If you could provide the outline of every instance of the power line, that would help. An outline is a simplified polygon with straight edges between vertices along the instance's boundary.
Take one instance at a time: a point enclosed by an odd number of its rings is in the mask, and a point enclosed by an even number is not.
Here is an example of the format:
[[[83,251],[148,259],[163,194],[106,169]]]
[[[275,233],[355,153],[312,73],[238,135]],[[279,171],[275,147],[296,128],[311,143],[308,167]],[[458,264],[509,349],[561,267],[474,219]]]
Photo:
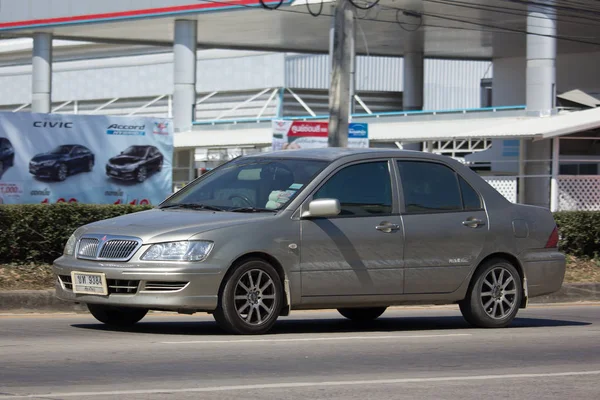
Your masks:
[[[489,23],[483,23],[465,19],[451,17],[430,13],[420,12],[422,16],[439,19],[443,21],[449,21],[476,26],[484,29],[478,29],[463,27],[439,25],[427,23],[423,23],[421,27],[426,27],[444,29],[494,33],[512,33],[554,38],[554,39],[595,46],[600,46],[600,42],[591,41],[557,35],[550,35],[531,32],[525,29],[512,28],[504,27]],[[299,10],[293,10],[287,7],[283,8],[277,7],[275,8],[271,7],[270,10],[304,15],[307,16],[310,15]],[[366,18],[362,20],[377,23],[383,23],[399,25],[397,21],[393,21],[377,19],[370,19]],[[401,8],[385,6],[379,6],[383,9],[392,10],[396,12],[399,10],[414,13],[413,11]],[[229,2],[216,0],[199,0],[204,2],[231,5]],[[332,14],[321,13],[317,17],[332,17]],[[249,5],[242,5],[243,7],[252,9],[256,7]],[[259,0],[262,4],[266,0]],[[515,0],[501,0],[504,1],[517,1]]]

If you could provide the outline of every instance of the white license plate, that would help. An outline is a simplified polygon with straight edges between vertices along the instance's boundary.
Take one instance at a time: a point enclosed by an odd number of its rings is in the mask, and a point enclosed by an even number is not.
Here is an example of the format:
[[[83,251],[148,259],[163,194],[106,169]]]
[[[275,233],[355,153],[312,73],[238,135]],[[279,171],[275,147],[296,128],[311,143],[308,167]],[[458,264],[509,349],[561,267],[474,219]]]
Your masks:
[[[77,293],[94,294],[103,295],[107,295],[108,293],[106,278],[104,273],[73,272],[71,273],[73,293]]]

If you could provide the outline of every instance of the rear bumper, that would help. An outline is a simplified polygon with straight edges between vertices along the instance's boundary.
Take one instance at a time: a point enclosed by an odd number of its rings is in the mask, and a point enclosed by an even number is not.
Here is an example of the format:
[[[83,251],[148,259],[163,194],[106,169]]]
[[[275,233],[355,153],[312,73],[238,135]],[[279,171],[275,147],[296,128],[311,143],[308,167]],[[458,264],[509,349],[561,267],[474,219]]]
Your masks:
[[[527,279],[528,293],[529,298],[553,293],[559,291],[563,284],[566,268],[566,260],[565,255],[557,251],[538,251],[540,252],[530,253],[522,258],[524,271]]]

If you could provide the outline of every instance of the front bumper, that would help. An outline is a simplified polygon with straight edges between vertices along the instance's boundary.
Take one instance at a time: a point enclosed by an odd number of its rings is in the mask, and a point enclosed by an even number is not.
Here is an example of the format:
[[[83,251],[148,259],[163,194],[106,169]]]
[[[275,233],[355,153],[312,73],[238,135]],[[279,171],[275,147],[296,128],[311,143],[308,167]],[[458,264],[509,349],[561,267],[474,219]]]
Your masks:
[[[219,289],[224,273],[220,266],[201,263],[159,263],[137,262],[102,262],[77,259],[71,256],[63,256],[54,262],[53,269],[55,276],[56,295],[59,299],[76,302],[145,308],[156,310],[175,311],[213,311],[217,306]],[[109,284],[109,295],[102,295],[73,293],[68,281],[72,271],[85,272],[99,272],[104,273]]]
[[[29,171],[32,175],[34,175],[40,177],[50,177],[54,175],[56,171],[55,167],[53,166],[42,166],[38,167],[32,166],[30,164]]]
[[[129,180],[135,179],[135,170],[128,170],[126,171],[122,169],[114,168],[110,166],[106,166],[106,175],[108,176],[116,179]]]

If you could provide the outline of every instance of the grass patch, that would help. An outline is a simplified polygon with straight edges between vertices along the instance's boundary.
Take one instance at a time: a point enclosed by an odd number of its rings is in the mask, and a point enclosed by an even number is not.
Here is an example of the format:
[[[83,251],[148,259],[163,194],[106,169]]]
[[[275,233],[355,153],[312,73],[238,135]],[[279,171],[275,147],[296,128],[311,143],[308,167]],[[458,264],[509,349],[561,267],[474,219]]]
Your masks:
[[[0,264],[0,290],[30,290],[49,289],[54,288],[54,277],[52,273],[51,265],[44,264],[40,265],[34,264],[27,265],[13,264]],[[600,283],[600,259],[596,259],[578,258],[573,256],[567,255],[567,265],[564,283]]]

